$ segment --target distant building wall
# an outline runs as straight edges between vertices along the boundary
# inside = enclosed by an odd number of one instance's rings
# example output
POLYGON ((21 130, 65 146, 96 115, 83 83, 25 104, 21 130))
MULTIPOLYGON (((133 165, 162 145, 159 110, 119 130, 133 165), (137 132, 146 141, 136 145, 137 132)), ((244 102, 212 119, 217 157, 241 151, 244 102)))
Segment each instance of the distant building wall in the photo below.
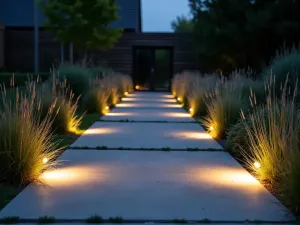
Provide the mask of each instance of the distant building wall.
MULTIPOLYGON (((99 52, 95 51, 94 56, 95 62, 106 61, 108 65, 114 69, 114 70, 128 74, 132 74, 133 66, 133 48, 137 46, 157 46, 172 47, 174 55, 173 58, 173 70, 175 73, 188 69, 197 69, 197 61, 192 47, 190 35, 171 33, 135 33, 125 32, 115 47, 106 52, 99 52)), ((33 71, 34 53, 34 33, 33 29, 19 29, 7 28, 5 34, 6 38, 5 39, 5 63, 8 69, 23 71, 28 72, 33 71)), ((49 71, 50 68, 55 60, 59 60, 60 54, 60 43, 53 41, 53 35, 43 30, 39 34, 40 41, 39 56, 40 54, 39 66, 41 71, 49 71)), ((74 55, 75 60, 79 60, 82 56, 75 48, 74 55)), ((65 46, 65 58, 68 59, 68 46, 65 46)))
POLYGON ((4 27, 2 23, 0 21, 0 68, 3 67, 4 67, 4 27))

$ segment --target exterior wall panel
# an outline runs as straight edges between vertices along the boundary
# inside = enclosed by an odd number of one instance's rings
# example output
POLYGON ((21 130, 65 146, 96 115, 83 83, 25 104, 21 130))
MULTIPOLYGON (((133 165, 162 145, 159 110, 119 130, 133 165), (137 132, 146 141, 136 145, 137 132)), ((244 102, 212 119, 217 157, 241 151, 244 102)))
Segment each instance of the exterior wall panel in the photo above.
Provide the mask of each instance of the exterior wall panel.
MULTIPOLYGON (((187 69, 197 69, 197 61, 191 45, 191 40, 189 35, 172 33, 154 33, 150 34, 144 33, 125 33, 114 48, 106 52, 94 51, 94 59, 95 63, 104 62, 117 71, 128 74, 132 74, 133 66, 133 48, 139 46, 173 47, 174 72, 180 72, 187 69)), ((34 52, 33 39, 33 30, 6 29, 6 39, 5 43, 6 49, 6 58, 5 63, 7 67, 15 70, 26 71, 33 71, 33 56, 34 52)), ((59 59, 60 55, 60 44, 54 41, 52 35, 45 31, 40 31, 40 69, 48 72, 54 61, 59 59)), ((81 53, 75 50, 75 60, 79 60, 81 57, 81 53)), ((66 52, 65 58, 68 59, 68 50, 66 45, 65 53, 66 52)))
MULTIPOLYGON (((0 0, 0 21, 2 21, 6 27, 34 27, 34 16, 33 18, 34 10, 34 0, 0 0)), ((120 20, 111 25, 114 27, 132 29, 138 30, 139 26, 139 0, 117 0, 117 4, 119 5, 120 9, 119 13, 120 17, 120 20)), ((43 14, 41 9, 39 7, 39 26, 43 27, 43 22, 45 18, 43 14)))

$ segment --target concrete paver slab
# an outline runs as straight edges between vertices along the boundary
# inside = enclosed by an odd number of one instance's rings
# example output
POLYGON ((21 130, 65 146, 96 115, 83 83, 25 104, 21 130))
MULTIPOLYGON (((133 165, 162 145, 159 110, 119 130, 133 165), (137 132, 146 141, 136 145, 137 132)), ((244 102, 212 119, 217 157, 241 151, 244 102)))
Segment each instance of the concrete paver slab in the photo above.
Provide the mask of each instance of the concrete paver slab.
POLYGON ((155 109, 159 108, 160 110, 169 109, 180 109, 182 106, 176 102, 176 101, 173 97, 173 96, 167 93, 151 93, 147 92, 143 93, 142 92, 138 92, 138 93, 131 94, 126 97, 123 98, 121 103, 116 105, 117 106, 115 107, 129 109, 127 108, 136 109, 146 108, 155 109))
POLYGON ((137 98, 150 99, 148 98, 155 99, 153 98, 160 99, 174 99, 174 98, 170 93, 166 92, 135 92, 125 97, 132 98, 137 98))
POLYGON ((195 120, 187 112, 180 108, 176 108, 167 110, 147 109, 139 108, 140 109, 122 108, 114 108, 112 111, 101 117, 101 120, 118 121, 122 120, 137 121, 157 121, 178 122, 195 122, 195 120))
POLYGON ((98 146, 106 146, 109 148, 117 148, 121 147, 126 148, 157 148, 184 149, 190 148, 207 149, 223 149, 198 123, 146 123, 102 122, 96 122, 80 137, 72 145, 72 147, 87 147, 94 148, 98 146))
POLYGON ((116 105, 116 107, 121 108, 142 109, 140 108, 149 109, 155 109, 164 110, 175 109, 179 109, 183 107, 181 105, 177 103, 161 102, 153 102, 139 101, 133 102, 135 101, 122 101, 122 102, 116 105))
POLYGON ((105 218, 120 216, 128 220, 170 220, 175 219, 196 220, 209 219, 215 221, 231 221, 235 222, 249 220, 278 221, 287 221, 295 218, 288 213, 288 210, 226 152, 149 152, 133 151, 94 151, 88 150, 76 151, 68 150, 61 156, 62 164, 52 171, 47 171, 42 175, 45 185, 31 184, 0 212, 0 217, 11 216, 17 216, 28 219, 35 219, 43 215, 53 216, 58 219, 85 219, 95 214, 99 215, 105 218))

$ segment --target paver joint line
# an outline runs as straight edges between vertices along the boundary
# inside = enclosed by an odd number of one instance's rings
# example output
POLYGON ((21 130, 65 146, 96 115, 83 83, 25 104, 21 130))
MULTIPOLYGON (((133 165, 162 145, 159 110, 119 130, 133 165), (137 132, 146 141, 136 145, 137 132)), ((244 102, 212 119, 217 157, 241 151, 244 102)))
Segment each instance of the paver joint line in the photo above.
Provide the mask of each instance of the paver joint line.
POLYGON ((118 148, 102 146, 98 147, 77 146, 76 146, 72 146, 74 147, 70 147, 67 149, 80 150, 101 150, 114 151, 118 150, 131 151, 178 151, 197 152, 205 152, 210 151, 223 152, 227 152, 226 150, 222 149, 221 150, 219 149, 207 148, 201 149, 188 149, 190 148, 184 149, 165 148, 136 148, 118 147, 118 148))

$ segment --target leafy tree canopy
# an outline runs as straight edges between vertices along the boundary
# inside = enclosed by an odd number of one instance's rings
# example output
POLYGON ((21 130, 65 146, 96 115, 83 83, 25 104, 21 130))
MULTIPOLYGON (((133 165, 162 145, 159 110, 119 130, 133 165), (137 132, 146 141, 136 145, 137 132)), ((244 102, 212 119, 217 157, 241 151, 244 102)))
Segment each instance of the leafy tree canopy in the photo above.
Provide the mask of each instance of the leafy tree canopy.
POLYGON ((201 67, 205 70, 221 69, 224 71, 230 71, 234 68, 244 68, 251 67, 260 70, 263 62, 267 62, 279 47, 284 44, 291 47, 294 43, 298 43, 300 39, 300 19, 299 15, 300 7, 300 0, 202 0, 189 0, 190 7, 195 25, 194 31, 195 47, 199 56, 201 67))
POLYGON ((177 33, 190 33, 192 32, 194 27, 194 23, 193 23, 192 19, 188 19, 187 17, 183 16, 179 16, 175 19, 177 20, 172 21, 171 25, 173 30, 177 33))
POLYGON ((111 24, 119 19, 118 13, 119 9, 114 0, 40 0, 39 2, 41 5, 44 13, 46 17, 45 26, 48 30, 55 34, 56 39, 65 43, 72 43, 80 49, 86 51, 97 49, 104 51, 114 46, 122 34, 122 29, 118 29, 109 27, 111 24))

